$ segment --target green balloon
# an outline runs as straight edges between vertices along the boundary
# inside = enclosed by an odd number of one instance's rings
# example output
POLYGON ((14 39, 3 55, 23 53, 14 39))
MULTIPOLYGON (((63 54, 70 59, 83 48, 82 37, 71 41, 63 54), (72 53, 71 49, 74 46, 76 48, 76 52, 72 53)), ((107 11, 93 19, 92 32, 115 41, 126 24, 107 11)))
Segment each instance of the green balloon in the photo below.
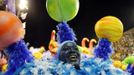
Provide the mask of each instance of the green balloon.
POLYGON ((46 5, 47 11, 50 17, 56 21, 60 22, 65 21, 69 21, 73 19, 77 14, 79 9, 79 0, 46 0, 46 5))
POLYGON ((127 56, 122 62, 122 63, 127 64, 133 64, 134 62, 134 56, 127 56))

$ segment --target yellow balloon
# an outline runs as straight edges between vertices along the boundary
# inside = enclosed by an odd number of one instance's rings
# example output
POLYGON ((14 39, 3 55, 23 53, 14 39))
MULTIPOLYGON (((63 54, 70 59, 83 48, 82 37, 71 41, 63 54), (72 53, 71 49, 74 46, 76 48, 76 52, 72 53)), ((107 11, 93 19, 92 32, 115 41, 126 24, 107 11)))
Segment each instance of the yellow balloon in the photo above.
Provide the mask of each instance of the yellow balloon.
POLYGON ((122 64, 121 61, 119 61, 115 60, 114 62, 113 60, 113 65, 118 68, 120 68, 122 64))
POLYGON ((113 65, 117 68, 121 68, 119 69, 126 70, 127 69, 127 65, 123 64, 122 62, 118 60, 114 60, 113 63, 113 65))
POLYGON ((113 42, 117 41, 122 37, 123 31, 123 25, 121 21, 117 18, 113 16, 107 16, 102 18, 96 23, 95 27, 95 31, 98 38, 106 38, 110 41, 113 42))
POLYGON ((123 64, 122 64, 121 68, 122 70, 126 70, 127 69, 127 65, 123 64))

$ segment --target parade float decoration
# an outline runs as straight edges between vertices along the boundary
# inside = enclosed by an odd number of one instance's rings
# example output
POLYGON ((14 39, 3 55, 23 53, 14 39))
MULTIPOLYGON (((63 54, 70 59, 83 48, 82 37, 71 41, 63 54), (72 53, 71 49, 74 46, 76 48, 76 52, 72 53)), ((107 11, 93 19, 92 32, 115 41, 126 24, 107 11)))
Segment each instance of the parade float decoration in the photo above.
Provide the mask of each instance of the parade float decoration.
POLYGON ((90 56, 91 55, 92 56, 93 55, 93 51, 94 47, 93 48, 94 43, 96 43, 98 42, 94 39, 89 40, 89 39, 85 37, 86 38, 83 38, 81 42, 82 50, 83 53, 89 55, 90 56), (86 41, 89 43, 87 48, 86 46, 86 41))
POLYGON ((127 65, 118 60, 113 60, 113 65, 116 67, 121 69, 125 71, 126 69, 127 71, 127 65))
POLYGON ((129 55, 131 56, 127 56, 122 62, 123 64, 127 65, 127 71, 131 73, 131 75, 134 75, 134 55, 129 55))
POLYGON ((134 62, 134 56, 133 55, 129 56, 128 56, 121 62, 127 65, 129 64, 133 64, 134 62))
POLYGON ((58 43, 57 45, 56 36, 56 31, 54 30, 52 30, 51 35, 50 41, 48 47, 48 51, 44 52, 43 55, 43 60, 49 60, 54 57, 57 53, 58 43))
POLYGON ((8 67, 6 73, 5 71, 5 75, 13 75, 15 71, 16 71, 18 67, 20 67, 26 62, 28 62, 32 60, 32 56, 31 56, 29 51, 27 50, 27 46, 26 46, 24 41, 22 39, 24 38, 25 30, 22 25, 21 21, 13 14, 9 12, 5 11, 0 11, 0 27, 1 25, 0 29, 1 33, 0 31, 0 48, 1 52, 3 49, 4 51, 7 55, 8 61, 8 67))
POLYGON ((39 48, 34 48, 32 45, 29 49, 32 54, 36 60, 37 58, 38 60, 43 59, 43 53, 45 52, 45 48, 46 47, 42 46, 39 48))
MULTIPOLYGON (((123 26, 120 20, 115 17, 107 17, 102 19, 98 21, 95 27, 95 30, 97 35, 100 39, 100 40, 96 48, 95 47, 94 55, 96 55, 92 58, 84 59, 80 59, 80 53, 77 46, 76 46, 75 42, 76 38, 74 33, 67 23, 70 19, 67 20, 67 17, 69 17, 71 14, 67 16, 65 15, 67 14, 65 14, 67 10, 63 8, 70 7, 71 5, 69 7, 67 3, 71 0, 68 0, 68 2, 64 1, 60 0, 61 1, 57 1, 57 3, 53 0, 47 0, 47 10, 49 15, 55 20, 62 23, 57 25, 58 31, 57 35, 57 39, 59 46, 57 55, 58 61, 60 61, 64 63, 60 66, 64 66, 65 67, 59 72, 54 72, 54 74, 64 74, 68 75, 73 74, 83 74, 88 75, 93 74, 91 75, 107 74, 105 75, 112 74, 120 75, 124 74, 126 75, 128 74, 119 69, 114 67, 112 64, 112 63, 109 59, 111 53, 112 55, 112 51, 111 42, 117 41, 122 36, 123 30, 123 26), (68 69, 65 69, 67 64, 71 64, 74 68, 69 67, 68 69), (110 21, 103 23, 102 22, 106 20, 108 19, 106 18, 110 19, 110 21), (52 8, 57 8, 58 6, 58 9, 54 9, 52 8), (64 2, 65 2, 66 5, 64 5, 64 2), (109 70, 108 72, 105 70, 109 70), (103 33, 102 31, 103 29, 103 33), (57 12, 54 12, 55 11, 57 12), (112 28, 113 27, 115 28, 112 28)), ((77 0, 74 0, 71 4, 77 0)), ((52 71, 57 69, 56 68, 52 70, 52 71)), ((72 9, 75 10, 75 7, 72 9)), ((71 13, 71 10, 68 12, 71 13)), ((60 67, 61 68, 63 68, 63 67, 60 67)), ((77 1, 76 3, 78 3, 77 1)), ((75 6, 75 3, 74 4, 75 6)), ((59 69, 59 66, 58 68, 59 69)))
POLYGON ((102 18, 96 23, 95 28, 96 35, 100 38, 100 39, 98 43, 98 45, 94 51, 95 51, 95 56, 101 58, 105 59, 103 60, 109 59, 109 58, 112 53, 112 50, 113 52, 111 45, 112 47, 112 43, 110 42, 114 42, 117 41, 122 37, 123 31, 123 25, 121 21, 117 18, 113 16, 107 16, 102 18))
POLYGON ((56 36, 56 31, 54 29, 51 34, 51 37, 48 48, 52 56, 56 54, 57 52, 58 45, 56 39, 55 34, 56 36))
POLYGON ((96 43, 98 42, 94 39, 89 40, 87 37, 84 37, 81 42, 81 46, 78 45, 79 50, 81 53, 81 58, 86 57, 84 58, 88 58, 93 56, 94 44, 95 43, 96 43), (87 45, 86 44, 88 44, 88 48, 87 45))
POLYGON ((121 22, 118 18, 111 16, 107 16, 101 19, 97 22, 95 26, 95 30, 96 34, 100 40, 99 41, 97 45, 94 49, 94 57, 90 58, 85 58, 81 59, 80 56, 80 52, 78 47, 76 43, 76 36, 73 31, 69 26, 67 22, 71 20, 75 17, 78 12, 79 6, 79 1, 77 0, 46 0, 46 4, 48 13, 55 21, 62 22, 57 25, 57 31, 58 29, 57 36, 58 48, 56 56, 50 60, 44 61, 41 60, 37 62, 29 51, 23 39, 25 31, 19 19, 14 15, 8 12, 1 11, 0 14, 0 21, 2 21, 0 25, 0 42, 0 50, 4 50, 6 52, 8 59, 8 66, 7 71, 2 75, 128 75, 130 74, 118 68, 115 68, 112 63, 110 59, 110 55, 111 55, 113 51, 111 45, 113 44, 110 42, 114 42, 118 40, 122 35, 123 31, 123 27, 121 22), (3 34, 7 33, 6 34, 6 35, 3 34))

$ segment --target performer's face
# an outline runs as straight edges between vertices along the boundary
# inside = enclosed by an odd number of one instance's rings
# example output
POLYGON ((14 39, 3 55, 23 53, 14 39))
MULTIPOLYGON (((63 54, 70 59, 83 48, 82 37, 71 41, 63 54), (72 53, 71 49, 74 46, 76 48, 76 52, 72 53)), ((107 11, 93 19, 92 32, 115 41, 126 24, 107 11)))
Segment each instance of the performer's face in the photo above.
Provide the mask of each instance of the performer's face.
POLYGON ((69 63, 75 66, 76 69, 79 69, 80 59, 80 55, 77 45, 73 42, 66 42, 66 44, 65 42, 61 48, 61 50, 59 56, 59 60, 63 61, 65 63, 69 63))
POLYGON ((7 58, 4 52, 2 51, 0 51, 0 67, 1 67, 6 64, 7 64, 7 58))

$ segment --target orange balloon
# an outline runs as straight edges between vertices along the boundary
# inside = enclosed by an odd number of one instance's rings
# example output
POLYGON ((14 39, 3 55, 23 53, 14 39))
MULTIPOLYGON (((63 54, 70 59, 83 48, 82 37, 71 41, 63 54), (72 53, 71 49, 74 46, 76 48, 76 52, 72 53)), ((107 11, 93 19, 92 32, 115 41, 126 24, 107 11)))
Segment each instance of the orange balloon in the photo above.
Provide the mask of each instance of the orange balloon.
POLYGON ((7 47, 11 44, 15 42, 20 40, 20 39, 24 38, 25 31, 22 25, 22 23, 18 18, 17 16, 9 12, 4 11, 0 11, 0 50, 2 50, 6 47, 7 47))

